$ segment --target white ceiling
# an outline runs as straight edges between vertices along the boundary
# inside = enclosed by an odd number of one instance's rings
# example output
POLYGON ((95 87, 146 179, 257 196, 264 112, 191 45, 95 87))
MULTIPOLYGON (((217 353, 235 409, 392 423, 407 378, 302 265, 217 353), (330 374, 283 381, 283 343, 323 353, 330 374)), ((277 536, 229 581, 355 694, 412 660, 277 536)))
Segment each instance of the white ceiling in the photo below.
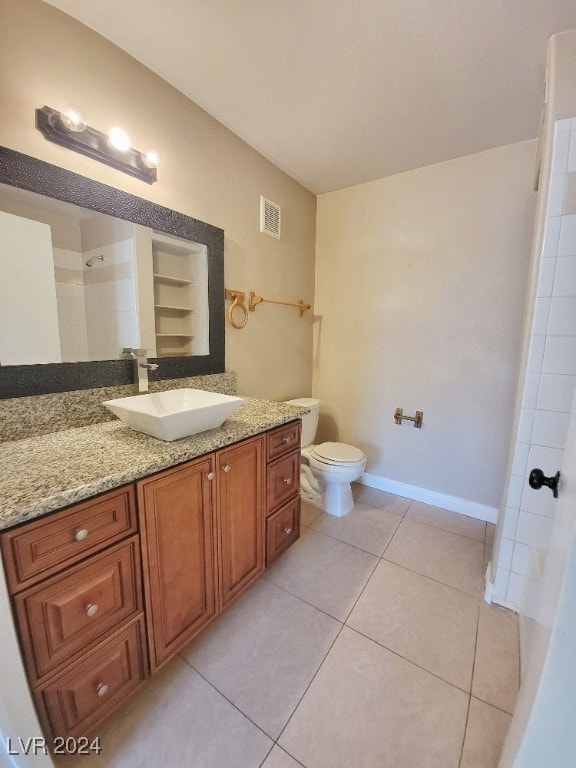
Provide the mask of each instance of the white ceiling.
POLYGON ((317 194, 537 136, 542 99, 547 39, 554 33, 576 28, 575 0, 47 0, 117 44, 181 91, 277 165, 317 194))

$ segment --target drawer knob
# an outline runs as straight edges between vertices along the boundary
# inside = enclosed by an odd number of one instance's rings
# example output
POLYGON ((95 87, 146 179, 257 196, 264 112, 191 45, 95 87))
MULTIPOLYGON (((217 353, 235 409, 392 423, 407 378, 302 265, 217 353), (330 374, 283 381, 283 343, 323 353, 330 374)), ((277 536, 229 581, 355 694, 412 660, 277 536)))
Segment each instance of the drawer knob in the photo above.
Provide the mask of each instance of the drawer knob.
POLYGON ((96 604, 88 604, 86 607, 86 612, 87 616, 92 617, 97 613, 98 609, 98 605, 96 604))
POLYGON ((77 529, 75 532, 74 537, 76 541, 83 541, 88 535, 88 530, 86 529, 77 529))
POLYGON ((292 532, 292 528, 290 527, 286 527, 285 529, 284 527, 284 532, 286 535, 290 535, 292 532))
POLYGON ((215 475, 215 473, 211 471, 206 474, 206 476, 207 480, 211 481, 214 479, 215 475))
POLYGON ((283 478, 283 482, 288 485, 290 485, 292 482, 292 478, 290 477, 286 477, 288 478, 283 478))
POLYGON ((107 685, 103 683, 98 683, 96 687, 96 691, 98 696, 101 697, 105 697, 108 692, 108 685, 107 685))
POLYGON ((222 466, 222 470, 226 473, 230 472, 231 468, 231 466, 227 464, 226 464, 222 466))
POLYGON ((282 439, 282 443, 283 442, 286 444, 290 443, 292 440, 292 436, 286 436, 282 439))

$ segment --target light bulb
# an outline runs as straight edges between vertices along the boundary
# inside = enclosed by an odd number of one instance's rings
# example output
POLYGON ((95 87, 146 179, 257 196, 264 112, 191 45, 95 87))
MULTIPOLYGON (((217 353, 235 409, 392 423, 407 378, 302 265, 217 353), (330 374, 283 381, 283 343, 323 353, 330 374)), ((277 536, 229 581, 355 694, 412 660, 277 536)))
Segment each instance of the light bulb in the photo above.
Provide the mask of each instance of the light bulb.
POLYGON ((72 132, 80 132, 84 131, 87 125, 86 119, 82 111, 76 107, 72 106, 67 106, 60 112, 60 121, 66 129, 72 132))
POLYGON ((161 158, 159 152, 151 147, 144 150, 141 154, 141 161, 144 166, 151 169, 157 168, 160 162, 161 158))
POLYGON ((109 130, 108 138, 110 145, 119 151, 124 152, 128 151, 131 145, 131 141, 127 133, 121 128, 116 127, 109 130))

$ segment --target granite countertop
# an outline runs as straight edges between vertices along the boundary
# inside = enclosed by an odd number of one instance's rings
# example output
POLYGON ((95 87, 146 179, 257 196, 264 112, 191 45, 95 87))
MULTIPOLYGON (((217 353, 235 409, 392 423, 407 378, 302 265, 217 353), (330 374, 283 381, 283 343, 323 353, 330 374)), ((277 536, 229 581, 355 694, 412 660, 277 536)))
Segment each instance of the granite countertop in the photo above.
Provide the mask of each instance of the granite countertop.
POLYGON ((220 428, 172 442, 165 442, 132 430, 117 420, 75 428, 0 444, 0 530, 21 523, 182 462, 210 452, 295 419, 307 410, 284 403, 245 398, 243 403, 232 419, 227 420, 220 428))

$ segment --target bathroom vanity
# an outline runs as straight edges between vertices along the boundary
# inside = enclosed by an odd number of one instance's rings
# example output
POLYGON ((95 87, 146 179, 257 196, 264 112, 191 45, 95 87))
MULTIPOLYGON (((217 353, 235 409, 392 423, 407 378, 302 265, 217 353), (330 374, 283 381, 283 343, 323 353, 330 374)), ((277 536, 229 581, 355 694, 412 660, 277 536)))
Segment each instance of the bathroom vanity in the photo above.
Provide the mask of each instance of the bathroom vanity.
POLYGON ((149 677, 227 606, 299 537, 300 514, 299 479, 300 423, 297 410, 284 404, 246 399, 237 414, 219 429, 166 444, 112 421, 2 444, 0 455, 0 546, 27 678, 46 738, 90 735, 98 724, 139 689, 149 677))

